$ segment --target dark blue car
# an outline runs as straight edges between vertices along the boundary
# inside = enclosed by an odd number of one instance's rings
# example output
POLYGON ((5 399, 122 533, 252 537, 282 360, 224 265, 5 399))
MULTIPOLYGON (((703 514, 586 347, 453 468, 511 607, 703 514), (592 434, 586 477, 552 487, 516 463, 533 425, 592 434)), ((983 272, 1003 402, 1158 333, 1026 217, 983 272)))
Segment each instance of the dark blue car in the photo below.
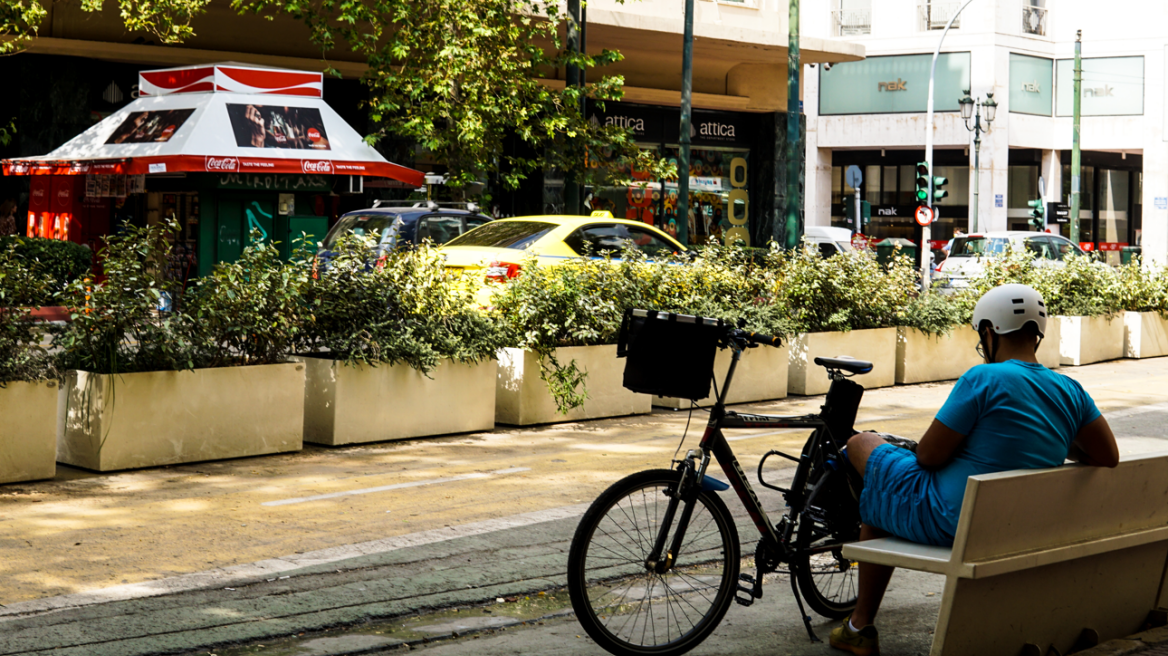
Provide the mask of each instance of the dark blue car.
POLYGON ((427 239, 440 246, 470 230, 492 220, 490 216, 480 213, 474 203, 438 203, 431 201, 405 203, 401 202, 375 203, 373 208, 354 211, 342 216, 325 237, 317 254, 318 265, 326 265, 335 243, 342 235, 375 236, 377 243, 374 259, 400 245, 418 244, 427 239))

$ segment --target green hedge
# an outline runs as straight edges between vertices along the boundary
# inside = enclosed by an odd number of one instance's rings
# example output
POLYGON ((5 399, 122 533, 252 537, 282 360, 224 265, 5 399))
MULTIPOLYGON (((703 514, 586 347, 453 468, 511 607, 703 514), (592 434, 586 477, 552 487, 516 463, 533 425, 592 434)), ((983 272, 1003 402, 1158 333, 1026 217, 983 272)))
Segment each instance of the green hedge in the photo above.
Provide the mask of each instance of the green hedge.
POLYGON ((54 297, 67 287, 69 283, 89 272, 92 266, 93 254, 89 248, 72 242, 34 237, 0 237, 0 250, 7 250, 10 244, 14 246, 13 252, 17 260, 21 262, 45 284, 39 286, 39 291, 31 296, 18 299, 20 303, 30 306, 57 305, 61 303, 54 297))

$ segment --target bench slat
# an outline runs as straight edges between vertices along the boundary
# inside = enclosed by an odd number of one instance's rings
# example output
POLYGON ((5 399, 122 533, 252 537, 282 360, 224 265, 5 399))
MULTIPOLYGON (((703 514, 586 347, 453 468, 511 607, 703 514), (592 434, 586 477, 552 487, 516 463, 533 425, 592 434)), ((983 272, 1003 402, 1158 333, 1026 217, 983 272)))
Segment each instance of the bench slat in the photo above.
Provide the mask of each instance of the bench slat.
POLYGON ((843 547, 843 555, 849 559, 934 573, 958 575, 951 561, 953 551, 949 548, 918 544, 898 538, 890 537, 848 544, 843 547))

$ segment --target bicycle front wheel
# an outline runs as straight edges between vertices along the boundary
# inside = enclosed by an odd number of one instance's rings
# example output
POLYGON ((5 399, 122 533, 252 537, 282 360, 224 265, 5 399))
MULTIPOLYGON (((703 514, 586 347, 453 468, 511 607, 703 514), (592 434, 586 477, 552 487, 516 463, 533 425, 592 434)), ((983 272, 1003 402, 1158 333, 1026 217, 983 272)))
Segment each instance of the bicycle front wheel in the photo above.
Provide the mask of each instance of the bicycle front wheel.
MULTIPOLYGON (((573 606, 584 629, 602 648, 617 656, 654 654, 662 656, 683 654, 697 645, 713 631, 724 616, 736 590, 740 561, 737 529, 723 501, 713 492, 700 492, 673 567, 660 575, 646 565, 680 475, 672 470, 650 470, 628 476, 610 487, 593 503, 580 522, 570 548, 568 564, 568 586, 573 606)), ((679 527, 669 527, 668 547, 679 527)), ((680 504, 675 517, 681 517, 680 504)))

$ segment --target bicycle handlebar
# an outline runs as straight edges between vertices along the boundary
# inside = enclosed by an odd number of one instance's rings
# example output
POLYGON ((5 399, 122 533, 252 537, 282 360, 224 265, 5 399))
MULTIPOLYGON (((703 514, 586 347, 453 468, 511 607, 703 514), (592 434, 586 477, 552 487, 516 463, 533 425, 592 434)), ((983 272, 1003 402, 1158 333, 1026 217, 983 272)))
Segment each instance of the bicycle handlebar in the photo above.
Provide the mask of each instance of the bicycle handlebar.
POLYGON ((762 345, 766 345, 774 347, 781 347, 781 340, 779 337, 753 332, 748 332, 740 330, 734 330, 734 336, 749 342, 762 345))

